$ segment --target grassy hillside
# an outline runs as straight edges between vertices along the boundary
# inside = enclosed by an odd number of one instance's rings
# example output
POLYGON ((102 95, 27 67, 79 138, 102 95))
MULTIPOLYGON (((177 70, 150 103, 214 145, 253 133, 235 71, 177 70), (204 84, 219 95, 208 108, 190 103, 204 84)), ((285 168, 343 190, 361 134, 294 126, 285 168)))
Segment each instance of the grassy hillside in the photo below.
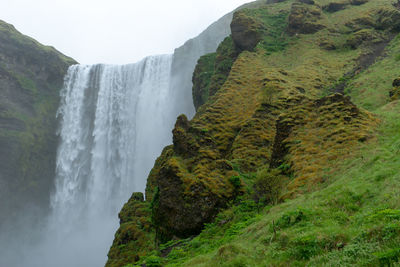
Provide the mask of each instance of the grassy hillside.
POLYGON ((190 122, 183 116, 179 117, 174 130, 174 144, 164 149, 148 179, 145 202, 132 199, 124 206, 122 217, 133 206, 143 205, 149 214, 123 221, 110 252, 108 266, 131 266, 136 263, 152 266, 383 266, 397 263, 400 258, 400 204, 398 180, 399 167, 398 154, 400 148, 398 83, 391 84, 400 74, 399 58, 400 52, 400 12, 392 0, 318 0, 281 1, 259 1, 255 8, 239 10, 234 16, 232 24, 232 47, 226 39, 215 54, 206 55, 200 59, 194 75, 194 89, 195 102, 198 107, 196 116, 190 122), (152 225, 138 223, 139 218, 148 218, 152 225), (221 61, 230 63, 221 70, 221 61))

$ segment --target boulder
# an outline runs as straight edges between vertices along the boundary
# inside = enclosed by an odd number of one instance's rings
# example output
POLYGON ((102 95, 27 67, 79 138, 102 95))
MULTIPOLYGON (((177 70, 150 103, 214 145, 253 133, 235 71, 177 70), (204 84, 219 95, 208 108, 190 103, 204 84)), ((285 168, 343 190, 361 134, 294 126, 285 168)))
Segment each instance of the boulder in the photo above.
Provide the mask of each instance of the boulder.
POLYGON ((400 97, 400 78, 396 78, 393 82, 393 84, 392 82, 393 87, 389 92, 389 96, 391 99, 392 100, 398 100, 400 97))
POLYGON ((396 31, 396 32, 400 31, 400 11, 396 9, 392 8, 383 8, 379 10, 378 10, 376 14, 376 23, 375 25, 376 29, 381 30, 387 30, 396 31))
POLYGON ((262 23, 259 22, 253 18, 246 15, 244 12, 239 11, 234 14, 233 19, 231 25, 232 37, 235 45, 238 51, 242 51, 246 50, 249 51, 253 51, 256 46, 262 39, 266 31, 262 23))
POLYGON ((113 243, 108 254, 108 260, 106 264, 107 267, 116 267, 123 266, 134 263, 140 260, 141 257, 146 255, 146 251, 149 251, 155 248, 154 238, 155 240, 155 230, 152 228, 150 203, 143 200, 143 193, 133 193, 131 197, 123 207, 119 214, 120 222, 120 227, 116 233, 113 243))
POLYGON ((298 0, 298 2, 306 4, 313 5, 315 4, 315 1, 313 0, 298 0))
POLYGON ((288 33, 293 34, 299 34, 297 33, 305 34, 309 34, 314 33, 326 27, 319 22, 321 15, 321 10, 319 7, 301 3, 293 3, 291 9, 289 17, 288 33))
POLYGON ((349 2, 345 1, 341 1, 343 2, 332 2, 328 4, 323 7, 323 10, 327 12, 332 13, 345 9, 349 2))
POLYGON ((350 3, 352 5, 361 5, 366 3, 370 0, 351 0, 350 3))
POLYGON ((363 29, 354 33, 350 36, 346 42, 347 43, 345 44, 353 49, 359 48, 358 47, 365 42, 379 42, 383 39, 378 35, 374 29, 363 29))
POLYGON ((399 87, 400 85, 400 78, 396 78, 393 82, 393 84, 392 82, 393 87, 399 87))

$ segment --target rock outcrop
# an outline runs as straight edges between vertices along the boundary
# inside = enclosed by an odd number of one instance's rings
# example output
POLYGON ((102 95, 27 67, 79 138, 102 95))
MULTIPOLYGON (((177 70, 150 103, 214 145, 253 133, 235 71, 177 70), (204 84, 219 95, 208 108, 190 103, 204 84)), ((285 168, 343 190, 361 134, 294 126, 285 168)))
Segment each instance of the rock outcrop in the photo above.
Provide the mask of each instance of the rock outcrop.
POLYGON ((232 66, 238 54, 235 48, 231 37, 227 37, 219 46, 216 51, 217 52, 205 55, 200 58, 193 74, 193 86, 192 90, 193 100, 196 110, 218 91, 225 82, 229 75, 232 66))
POLYGON ((154 243, 155 234, 151 222, 151 208, 148 202, 144 202, 144 198, 142 193, 133 193, 129 201, 124 206, 119 214, 120 222, 121 225, 117 232, 112 246, 108 254, 109 259, 106 266, 110 267, 117 266, 124 266, 130 263, 139 261, 141 257, 145 256, 148 252, 155 248, 155 241, 154 243))
POLYGON ((291 9, 289 17, 289 23, 288 32, 291 34, 311 34, 316 32, 326 27, 320 22, 322 14, 322 10, 319 6, 301 3, 293 3, 291 9))
POLYGON ((400 97, 400 78, 396 78, 393 82, 392 84, 393 88, 389 91, 389 96, 391 99, 392 100, 398 100, 400 97))
POLYGON ((233 19, 231 25, 232 37, 235 44, 238 50, 241 51, 245 50, 249 51, 253 51, 256 46, 262 39, 266 31, 262 23, 253 18, 249 16, 244 12, 239 11, 234 14, 233 19))

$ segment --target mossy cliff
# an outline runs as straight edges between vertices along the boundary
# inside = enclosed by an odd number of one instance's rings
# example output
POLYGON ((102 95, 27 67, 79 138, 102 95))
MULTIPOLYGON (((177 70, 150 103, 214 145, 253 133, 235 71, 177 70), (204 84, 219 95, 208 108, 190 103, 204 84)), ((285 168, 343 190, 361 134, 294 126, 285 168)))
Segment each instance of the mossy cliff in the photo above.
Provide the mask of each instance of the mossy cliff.
POLYGON ((63 78, 66 73, 68 66, 75 63, 75 61, 63 55, 51 47, 44 46, 32 39, 20 33, 11 25, 0 20, 0 172, 0 221, 4 223, 6 219, 14 220, 17 214, 23 212, 23 207, 48 207, 49 195, 55 172, 55 161, 57 145, 56 131, 57 127, 56 114, 59 102, 59 92, 63 84, 63 78))
MULTIPOLYGON (((148 178, 145 204, 148 209, 146 221, 151 220, 151 228, 136 227, 130 235, 144 237, 123 241, 130 246, 139 240, 143 247, 132 249, 120 248, 120 235, 127 223, 122 223, 110 252, 107 266, 122 266, 130 264, 146 264, 150 266, 300 266, 326 263, 330 266, 348 265, 360 259, 360 251, 350 252, 355 245, 366 246, 372 240, 370 228, 381 217, 397 227, 399 216, 386 217, 372 207, 382 200, 370 193, 385 185, 363 183, 362 176, 356 173, 363 169, 368 148, 383 151, 389 139, 381 129, 391 129, 397 103, 399 67, 395 64, 396 55, 391 52, 400 50, 399 38, 400 12, 391 0, 349 1, 315 0, 281 1, 257 1, 253 7, 236 11, 231 24, 232 35, 222 42, 216 52, 200 58, 193 76, 193 96, 197 112, 190 122, 184 115, 178 117, 173 133, 173 145, 166 147, 156 162, 148 178), (354 180, 346 173, 346 168, 354 168, 354 180), (385 106, 387 114, 386 118, 378 108, 385 106), (338 258, 348 260, 338 264, 338 258), (375 88, 367 86, 372 82, 375 88)), ((369 248, 363 259, 371 265, 392 261, 400 257, 397 238, 399 231, 391 228, 396 234, 377 240, 376 249, 369 248)), ((390 209, 389 213, 398 214, 398 198, 379 209, 390 209)), ((135 206, 137 201, 131 199, 124 207, 123 211, 135 206)), ((134 224, 141 220, 141 215, 128 221, 134 224)))

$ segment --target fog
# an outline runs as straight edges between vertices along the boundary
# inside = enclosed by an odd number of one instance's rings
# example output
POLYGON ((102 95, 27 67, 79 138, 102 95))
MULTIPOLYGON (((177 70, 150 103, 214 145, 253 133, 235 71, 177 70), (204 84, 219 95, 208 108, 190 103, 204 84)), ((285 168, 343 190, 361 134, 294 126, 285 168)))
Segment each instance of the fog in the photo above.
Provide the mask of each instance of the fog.
POLYGON ((210 24, 235 8, 248 1, 244 0, 205 0, 201 1, 193 0, 172 0, 168 1, 160 0, 147 1, 127 0, 34 0, 0 0, 1 5, 0 14, 0 19, 12 24, 20 31, 36 39, 42 43, 53 46, 65 54, 84 64, 104 63, 115 64, 125 64, 138 61, 148 55, 173 53, 173 49, 181 45, 188 39, 197 35, 210 24))

